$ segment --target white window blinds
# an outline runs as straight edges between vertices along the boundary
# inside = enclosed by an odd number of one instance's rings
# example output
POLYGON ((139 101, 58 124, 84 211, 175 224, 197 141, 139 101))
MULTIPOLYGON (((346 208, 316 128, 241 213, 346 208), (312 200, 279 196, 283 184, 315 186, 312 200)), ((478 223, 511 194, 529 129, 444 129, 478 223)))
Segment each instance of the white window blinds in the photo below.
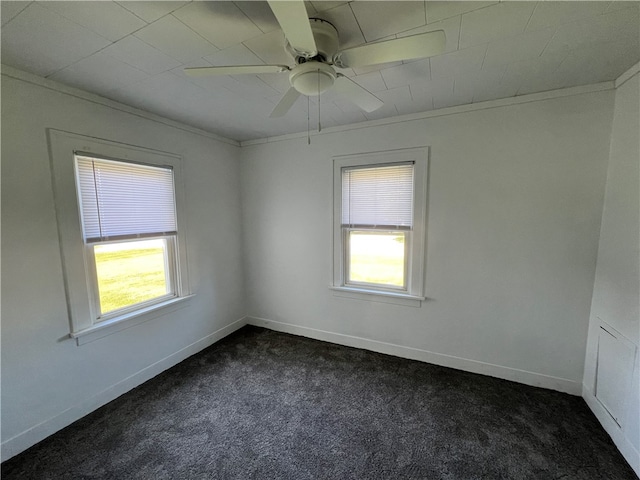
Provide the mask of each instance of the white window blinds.
POLYGON ((411 229, 413 218, 413 182, 414 167, 413 163, 406 163, 373 167, 365 167, 343 168, 342 173, 342 226, 356 228, 411 229))
POLYGON ((177 229, 173 172, 171 167, 159 167, 80 156, 76 156, 76 172, 84 238, 88 244, 106 240, 140 238, 154 236, 175 235, 177 229))

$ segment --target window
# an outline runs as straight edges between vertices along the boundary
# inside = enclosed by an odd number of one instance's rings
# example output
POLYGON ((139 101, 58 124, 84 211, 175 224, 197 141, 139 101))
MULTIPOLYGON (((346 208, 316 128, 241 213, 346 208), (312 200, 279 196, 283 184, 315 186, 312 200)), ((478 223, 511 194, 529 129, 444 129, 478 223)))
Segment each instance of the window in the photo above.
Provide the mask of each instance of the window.
POLYGON ((86 262, 91 285, 93 317, 99 322, 124 312, 165 301, 176 296, 175 281, 176 262, 175 247, 177 228, 173 174, 171 166, 160 167, 103 159, 76 153, 75 157, 76 177, 86 262))
POLYGON ((424 241, 426 202, 426 170, 427 150, 422 148, 334 158, 334 190, 335 194, 334 231, 334 289, 341 292, 383 296, 388 302, 390 298, 418 301, 423 300, 424 241))
POLYGON ((190 296, 185 248, 186 240, 182 206, 181 159, 175 155, 49 129, 52 172, 70 324, 70 336, 77 339, 78 344, 85 343, 168 312, 190 296))

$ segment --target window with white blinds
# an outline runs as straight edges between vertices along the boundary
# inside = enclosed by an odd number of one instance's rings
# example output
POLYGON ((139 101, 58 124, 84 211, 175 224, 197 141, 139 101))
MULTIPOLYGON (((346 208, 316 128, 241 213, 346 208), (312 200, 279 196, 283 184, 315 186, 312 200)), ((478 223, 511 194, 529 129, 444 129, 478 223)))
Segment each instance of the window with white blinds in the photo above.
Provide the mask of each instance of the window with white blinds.
POLYGON ((48 133, 57 220, 69 313, 70 335, 80 344, 87 343, 137 324, 165 315, 169 306, 191 299, 186 245, 185 204, 181 157, 173 153, 50 129, 48 133))
POLYGON ((414 165, 412 161, 411 163, 365 167, 342 168, 342 226, 354 228, 394 229, 411 230, 413 223, 414 183, 414 165))
POLYGON ((116 161, 77 155, 76 160, 76 175, 81 213, 83 235, 86 243, 95 243, 104 241, 176 235, 177 227, 173 171, 171 167, 152 166, 120 161, 116 161))
POLYGON ((404 305, 419 306, 423 296, 425 262, 428 154, 427 146, 394 150, 337 156, 333 158, 333 190, 334 194, 333 237, 333 283, 331 287, 337 295, 363 299, 371 299, 404 305))

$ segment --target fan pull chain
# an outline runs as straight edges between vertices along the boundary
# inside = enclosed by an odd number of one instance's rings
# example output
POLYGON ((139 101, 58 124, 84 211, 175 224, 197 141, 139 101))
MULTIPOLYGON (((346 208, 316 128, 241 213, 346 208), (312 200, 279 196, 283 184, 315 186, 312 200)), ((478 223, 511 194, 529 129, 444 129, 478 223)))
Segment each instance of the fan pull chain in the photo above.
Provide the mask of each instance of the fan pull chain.
POLYGON ((308 141, 308 145, 310 145, 310 99, 308 95, 307 98, 307 125, 308 141))
POLYGON ((318 74, 317 78, 318 94, 318 131, 320 134, 321 130, 321 114, 320 107, 321 103, 320 96, 320 71, 318 68, 317 72, 318 74))

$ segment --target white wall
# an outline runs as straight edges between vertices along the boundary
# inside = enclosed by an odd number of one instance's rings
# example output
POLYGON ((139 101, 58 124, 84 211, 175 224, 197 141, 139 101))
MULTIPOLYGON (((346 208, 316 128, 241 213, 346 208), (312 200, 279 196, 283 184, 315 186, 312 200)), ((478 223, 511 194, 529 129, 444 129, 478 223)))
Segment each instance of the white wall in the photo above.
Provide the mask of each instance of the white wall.
POLYGON ((320 135, 308 146, 302 137, 240 148, 195 132, 64 93, 50 82, 17 80, 33 77, 19 74, 2 77, 2 459, 11 456, 243 324, 246 309, 260 325, 576 393, 580 392, 605 185, 614 92, 605 91, 455 114, 449 109, 440 116, 320 135), (188 221, 189 275, 195 298, 170 314, 78 347, 67 335, 69 331, 45 129, 53 128, 183 155, 188 221), (426 145, 431 146, 425 303, 419 308, 343 298, 328 289, 332 276, 332 156, 426 145))
POLYGON ((239 147, 202 135, 57 91, 55 85, 3 67, 2 88, 2 453, 5 459, 207 345, 243 322, 233 323, 244 316, 239 180, 239 147), (69 329, 46 136, 47 127, 182 155, 185 184, 190 284, 195 297, 185 302, 180 309, 150 321, 81 346, 68 337, 69 329), (51 89, 5 75, 6 71, 55 88, 51 89))
POLYGON ((242 180, 247 306, 251 322, 281 330, 423 360, 580 394, 607 164, 614 92, 605 91, 441 116, 314 136, 309 147, 305 138, 285 139, 242 147, 242 180), (332 277, 332 156, 426 145, 431 147, 426 274, 426 301, 418 308, 338 297, 328 288, 332 277))
POLYGON ((589 339, 587 346, 584 381, 584 397, 635 470, 640 475, 640 365, 638 350, 640 343, 640 92, 640 72, 616 90, 607 181, 590 320, 589 339), (618 412, 619 427, 595 398, 597 363, 620 360, 628 347, 635 350, 635 363, 632 355, 628 365, 621 364, 619 371, 630 373, 619 379, 618 389, 612 393, 619 398, 621 405, 618 412), (621 341, 618 348, 611 352, 616 358, 602 358, 602 349, 599 358, 598 339, 601 326, 612 331, 621 341))

